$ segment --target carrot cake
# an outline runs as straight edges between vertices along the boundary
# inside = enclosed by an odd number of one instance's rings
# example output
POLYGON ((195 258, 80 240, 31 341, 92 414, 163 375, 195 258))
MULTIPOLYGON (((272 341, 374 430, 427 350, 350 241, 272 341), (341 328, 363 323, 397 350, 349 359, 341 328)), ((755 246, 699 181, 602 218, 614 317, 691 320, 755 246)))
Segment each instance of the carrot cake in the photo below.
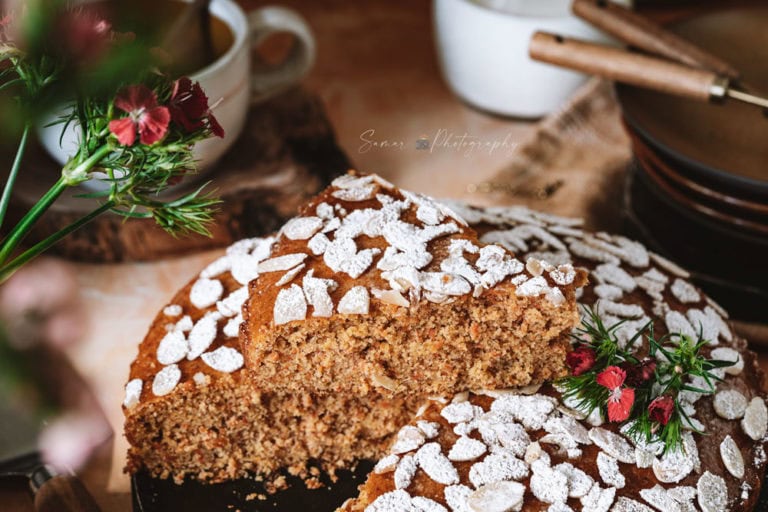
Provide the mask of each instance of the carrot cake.
POLYGON ((377 176, 351 173, 337 179, 280 230, 270 258, 258 264, 259 279, 252 281, 244 311, 242 349, 252 382, 261 390, 288 392, 307 389, 350 396, 364 396, 373 389, 384 390, 394 396, 427 396, 469 389, 506 387, 550 380, 564 375, 569 333, 578 321, 574 295, 584 276, 569 264, 554 266, 534 258, 522 260, 498 245, 480 243, 474 230, 448 208, 429 198, 398 189, 377 176))

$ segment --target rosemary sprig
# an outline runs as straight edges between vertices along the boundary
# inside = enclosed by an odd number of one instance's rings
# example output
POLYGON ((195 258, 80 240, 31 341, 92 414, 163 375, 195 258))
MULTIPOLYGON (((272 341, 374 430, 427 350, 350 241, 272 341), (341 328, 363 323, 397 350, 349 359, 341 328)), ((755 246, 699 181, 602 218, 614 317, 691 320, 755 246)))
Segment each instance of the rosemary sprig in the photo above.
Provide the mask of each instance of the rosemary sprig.
POLYGON ((623 321, 606 328, 596 311, 586 308, 582 326, 574 332, 575 350, 568 359, 573 373, 557 382, 565 400, 574 403, 576 408, 587 415, 599 410, 603 418, 627 425, 627 434, 639 442, 649 443, 657 439, 664 443, 664 452, 681 448, 684 428, 702 433, 683 408, 681 397, 683 392, 710 394, 715 392, 717 382, 722 380, 715 370, 736 364, 736 362, 707 359, 700 351, 710 342, 703 338, 701 329, 696 340, 678 333, 671 333, 658 339, 653 335, 653 323, 649 322, 639 329, 623 348, 616 334, 623 321), (640 359, 632 348, 644 339, 648 341, 648 356, 640 359), (706 387, 691 385, 691 378, 706 382, 706 387))

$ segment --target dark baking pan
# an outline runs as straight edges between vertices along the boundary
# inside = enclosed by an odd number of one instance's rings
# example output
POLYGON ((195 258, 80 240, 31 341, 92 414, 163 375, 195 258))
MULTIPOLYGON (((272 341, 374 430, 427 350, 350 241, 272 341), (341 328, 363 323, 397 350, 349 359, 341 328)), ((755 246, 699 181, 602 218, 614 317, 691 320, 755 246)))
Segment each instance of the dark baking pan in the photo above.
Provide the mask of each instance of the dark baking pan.
MULTIPOLYGON (((639 137, 683 175, 710 188, 753 201, 768 202, 768 121, 754 107, 732 101, 722 105, 707 104, 623 85, 617 85, 616 90, 627 124, 639 137)), ((731 63, 742 72, 743 81, 756 91, 768 91, 768 25, 768 5, 730 9, 710 13, 675 24, 670 29, 731 63)))

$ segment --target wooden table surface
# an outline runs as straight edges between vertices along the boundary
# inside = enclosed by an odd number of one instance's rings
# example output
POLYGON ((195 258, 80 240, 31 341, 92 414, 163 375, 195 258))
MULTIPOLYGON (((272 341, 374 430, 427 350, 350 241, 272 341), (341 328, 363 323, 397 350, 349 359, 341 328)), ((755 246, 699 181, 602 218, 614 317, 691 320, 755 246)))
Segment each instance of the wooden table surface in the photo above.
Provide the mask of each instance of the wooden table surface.
MULTIPOLYGON (((467 193, 467 185, 490 179, 510 156, 503 152, 466 154, 448 147, 428 152, 416 150, 415 141, 422 136, 434 137, 438 132, 458 136, 465 134, 485 140, 522 140, 531 130, 532 122, 499 118, 470 109, 450 93, 440 76, 432 35, 430 4, 429 0, 348 2, 340 0, 281 0, 281 4, 298 9, 311 24, 318 41, 318 61, 306 81, 307 87, 321 95, 342 146, 359 169, 377 173, 406 188, 438 196, 464 198, 477 203, 483 200, 467 193), (379 144, 365 144, 372 139, 379 144)), ((67 352, 70 359, 91 386, 116 432, 112 442, 106 444, 83 472, 83 478, 104 511, 128 512, 130 508, 127 478, 120 472, 125 451, 120 406, 129 363, 154 314, 168 299, 218 251, 158 262, 111 265, 75 265, 81 289, 80 299, 88 314, 85 339, 67 352)), ((1 510, 32 510, 29 498, 22 487, 0 481, 1 510)), ((244 7, 256 7, 264 3, 242 0, 244 7)), ((763 366, 768 370, 768 357, 761 355, 763 366)), ((281 41, 272 42, 275 51, 280 51, 281 41)))

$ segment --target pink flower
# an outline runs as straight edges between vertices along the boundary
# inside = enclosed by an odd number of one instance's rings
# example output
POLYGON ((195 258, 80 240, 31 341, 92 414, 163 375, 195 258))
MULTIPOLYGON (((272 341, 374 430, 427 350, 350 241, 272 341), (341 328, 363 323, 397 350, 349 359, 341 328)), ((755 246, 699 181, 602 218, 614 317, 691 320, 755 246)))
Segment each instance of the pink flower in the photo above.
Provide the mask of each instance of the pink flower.
POLYGON ((571 352, 567 354, 566 359, 567 364, 571 370, 572 375, 578 376, 592 368, 596 359, 595 351, 591 348, 585 345, 580 345, 571 352))
POLYGON ((189 133, 203 128, 207 125, 215 136, 224 137, 224 131, 210 110, 207 96, 198 82, 193 82, 187 77, 183 77, 175 81, 172 92, 169 107, 172 120, 189 133))
POLYGON ((114 134, 122 145, 130 146, 134 144, 137 130, 142 144, 150 145, 162 139, 167 133, 170 120, 170 113, 167 107, 158 105, 156 94, 145 85, 133 85, 123 88, 117 95, 114 102, 115 107, 127 113, 126 117, 110 121, 109 126, 110 132, 114 134))
POLYGON ((648 414, 650 419, 665 426, 669 421, 672 415, 674 408, 674 399, 669 396, 659 396, 650 403, 648 407, 648 414))
POLYGON ((105 55, 109 47, 112 36, 112 26, 95 8, 87 7, 67 8, 60 16, 58 22, 57 40, 61 42, 61 49, 76 63, 94 63, 105 55))
POLYGON ((635 399, 635 391, 631 388, 622 388, 626 378, 626 372, 617 366, 610 366, 596 376, 596 382, 600 385, 609 389, 611 392, 608 399, 607 408, 609 421, 614 422, 620 422, 624 421, 628 418, 635 399))

